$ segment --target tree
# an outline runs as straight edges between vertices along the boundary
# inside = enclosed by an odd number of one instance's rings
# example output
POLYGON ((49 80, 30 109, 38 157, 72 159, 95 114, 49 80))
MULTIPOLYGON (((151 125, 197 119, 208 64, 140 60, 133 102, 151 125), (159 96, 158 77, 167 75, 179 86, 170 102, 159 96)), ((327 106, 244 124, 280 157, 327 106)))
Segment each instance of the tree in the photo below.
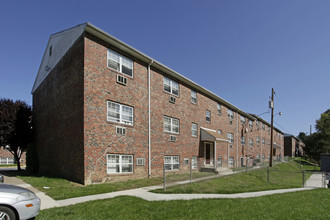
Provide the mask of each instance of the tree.
POLYGON ((15 101, 8 99, 0 99, 0 145, 10 151, 13 155, 17 163, 18 170, 21 170, 20 161, 22 154, 27 148, 28 144, 32 142, 32 109, 29 105, 24 102, 19 100, 15 101))
POLYGON ((308 135, 307 135, 301 131, 298 136, 305 144, 304 151, 307 156, 308 154, 308 157, 316 162, 320 163, 320 154, 323 153, 330 153, 330 109, 321 114, 321 118, 316 121, 316 132, 312 134, 308 135))

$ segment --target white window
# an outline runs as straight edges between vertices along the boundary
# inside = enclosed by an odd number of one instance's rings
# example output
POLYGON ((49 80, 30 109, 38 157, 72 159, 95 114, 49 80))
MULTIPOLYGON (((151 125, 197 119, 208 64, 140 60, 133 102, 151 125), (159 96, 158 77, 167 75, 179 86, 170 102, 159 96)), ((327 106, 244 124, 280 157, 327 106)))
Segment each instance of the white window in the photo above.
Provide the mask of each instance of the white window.
POLYGON ((251 150, 253 146, 253 139, 249 139, 249 145, 251 146, 251 150))
POLYGON ((179 95, 179 84, 176 82, 166 77, 164 77, 164 91, 165 91, 177 96, 179 95))
POLYGON ((206 122, 210 122, 211 120, 211 112, 207 110, 206 111, 206 122))
POLYGON ((195 91, 191 90, 191 102, 195 104, 197 103, 197 93, 195 91))
POLYGON ((265 139, 263 137, 262 141, 262 145, 266 144, 265 143, 265 139))
POLYGON ((259 128, 260 124, 259 126, 259 121, 256 121, 256 127, 259 128))
POLYGON ((227 111, 227 115, 229 119, 233 120, 234 117, 233 112, 232 110, 228 109, 227 111))
POLYGON ((167 116, 164 116, 164 131, 167 132, 174 133, 178 134, 179 132, 179 119, 172 118, 167 116))
POLYGON ((197 137, 198 127, 198 125, 194 123, 192 123, 192 125, 191 129, 192 135, 193 137, 197 137))
POLYGON ((145 158, 137 158, 137 165, 140 166, 144 166, 145 164, 145 158))
POLYGON ((244 145, 245 145, 245 137, 242 136, 241 139, 241 144, 244 145))
POLYGON ((197 156, 193 156, 192 159, 192 169, 197 169, 197 156))
POLYGON ((270 140, 268 140, 268 145, 270 145, 270 140))
POLYGON ((234 165, 234 157, 229 157, 228 165, 229 167, 233 167, 234 165))
POLYGON ((109 49, 108 50, 108 67, 109 67, 118 71, 131 77, 133 77, 133 61, 109 49))
POLYGON ((245 117, 241 116, 240 117, 241 124, 245 124, 245 117))
POLYGON ((260 140, 258 136, 256 138, 257 146, 261 145, 260 144, 260 140))
POLYGON ((249 127, 252 128, 253 128, 253 121, 249 120, 249 127))
POLYGON ((189 163, 189 158, 184 158, 183 164, 186 165, 190 164, 189 163))
POLYGON ((133 155, 128 155, 112 154, 108 154, 107 157, 107 172, 108 174, 125 173, 133 173, 133 155))
POLYGON ((109 101, 107 103, 107 120, 109 121, 121 123, 126 124, 133 125, 133 107, 128 106, 121 104, 109 101))
POLYGON ((233 143, 234 141, 234 134, 230 133, 227 133, 227 137, 230 143, 233 143))
POLYGON ((164 162, 165 170, 178 170, 179 168, 179 156, 164 156, 164 162))
POLYGON ((223 132, 219 129, 218 128, 217 133, 221 135, 222 133, 223 132))
POLYGON ((265 130, 265 124, 262 124, 262 129, 265 130))
POLYGON ((217 112, 220 116, 221 114, 221 104, 217 103, 217 112))

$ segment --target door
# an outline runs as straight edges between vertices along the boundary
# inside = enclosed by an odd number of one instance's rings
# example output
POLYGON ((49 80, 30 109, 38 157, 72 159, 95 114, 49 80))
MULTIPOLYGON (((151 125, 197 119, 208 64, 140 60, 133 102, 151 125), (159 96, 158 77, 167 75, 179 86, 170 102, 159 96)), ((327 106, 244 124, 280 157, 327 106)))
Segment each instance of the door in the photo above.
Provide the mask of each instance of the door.
POLYGON ((204 143, 204 152, 205 164, 209 164, 212 165, 213 163, 213 144, 211 143, 204 143))

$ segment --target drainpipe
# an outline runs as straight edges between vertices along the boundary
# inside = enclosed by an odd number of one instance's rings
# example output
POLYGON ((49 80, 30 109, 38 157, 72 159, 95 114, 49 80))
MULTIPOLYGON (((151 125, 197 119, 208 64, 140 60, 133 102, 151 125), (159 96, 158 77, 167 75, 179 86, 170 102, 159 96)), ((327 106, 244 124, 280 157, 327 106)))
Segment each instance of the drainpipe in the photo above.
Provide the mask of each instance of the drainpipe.
POLYGON ((236 167, 238 167, 238 139, 239 141, 238 132, 238 110, 236 113, 236 167))
POLYGON ((149 161, 148 165, 149 165, 148 169, 149 173, 148 174, 150 178, 151 174, 151 104, 150 85, 150 66, 152 65, 153 61, 152 59, 148 65, 148 155, 149 153, 148 158, 149 156, 148 161, 149 161))

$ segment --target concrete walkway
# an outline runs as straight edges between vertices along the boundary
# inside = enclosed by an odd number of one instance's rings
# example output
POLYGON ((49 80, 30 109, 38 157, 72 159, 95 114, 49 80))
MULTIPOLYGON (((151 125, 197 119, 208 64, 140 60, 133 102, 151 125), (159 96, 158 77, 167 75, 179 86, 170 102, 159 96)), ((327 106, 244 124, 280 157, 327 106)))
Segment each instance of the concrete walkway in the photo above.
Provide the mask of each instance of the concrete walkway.
MULTIPOLYGON (((62 200, 54 200, 50 197, 39 191, 30 185, 15 177, 5 176, 5 183, 16 185, 27 188, 36 193, 36 194, 41 200, 41 210, 57 207, 62 207, 95 200, 106 199, 114 198, 120 196, 132 196, 140 198, 149 201, 159 201, 182 200, 202 199, 239 198, 248 198, 279 194, 291 192, 301 191, 313 189, 316 187, 322 187, 322 174, 313 174, 306 182, 307 187, 303 188, 282 189, 278 190, 273 190, 254 192, 243 193, 229 194, 162 194, 149 192, 152 190, 159 189, 163 187, 160 185, 120 191, 108 193, 79 197, 62 200)), ((190 181, 182 181, 174 184, 184 184, 190 181)))

